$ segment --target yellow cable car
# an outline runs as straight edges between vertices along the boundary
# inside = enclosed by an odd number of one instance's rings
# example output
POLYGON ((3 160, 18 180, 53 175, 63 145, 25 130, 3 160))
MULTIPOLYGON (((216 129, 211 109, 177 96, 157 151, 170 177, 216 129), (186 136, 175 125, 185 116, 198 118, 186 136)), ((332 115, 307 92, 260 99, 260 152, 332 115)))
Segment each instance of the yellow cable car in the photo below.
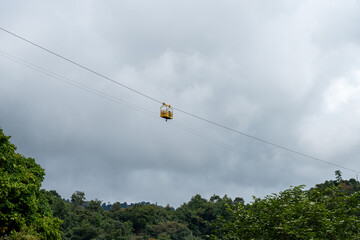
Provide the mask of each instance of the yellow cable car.
POLYGON ((168 119, 173 119, 173 108, 171 108, 171 105, 168 105, 164 103, 163 104, 160 108, 160 117, 165 118, 167 122, 168 119))

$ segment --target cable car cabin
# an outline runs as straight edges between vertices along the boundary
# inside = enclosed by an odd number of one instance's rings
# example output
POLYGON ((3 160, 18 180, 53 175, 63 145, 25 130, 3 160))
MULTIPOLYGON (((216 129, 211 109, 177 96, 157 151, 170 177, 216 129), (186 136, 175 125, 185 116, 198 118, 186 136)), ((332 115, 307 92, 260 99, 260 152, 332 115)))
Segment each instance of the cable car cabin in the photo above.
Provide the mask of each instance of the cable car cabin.
POLYGON ((164 103, 163 104, 160 108, 160 117, 165 118, 167 122, 168 119, 173 119, 173 108, 171 108, 171 105, 168 105, 164 103))

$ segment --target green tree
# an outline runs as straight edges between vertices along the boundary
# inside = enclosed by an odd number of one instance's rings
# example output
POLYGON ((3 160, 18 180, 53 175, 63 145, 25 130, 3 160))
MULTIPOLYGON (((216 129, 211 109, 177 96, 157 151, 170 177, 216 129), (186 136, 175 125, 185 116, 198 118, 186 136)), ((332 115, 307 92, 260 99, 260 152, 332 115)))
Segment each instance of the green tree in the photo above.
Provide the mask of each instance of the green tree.
MULTIPOLYGON (((233 201, 229 198, 226 195, 222 198, 216 195, 212 196, 209 201, 203 198, 197 193, 188 203, 185 203, 175 211, 175 216, 178 221, 188 225, 187 226, 192 232, 194 236, 206 238, 206 236, 211 234, 214 229, 213 224, 216 220, 219 215, 223 215, 226 219, 229 215, 226 210, 226 205, 232 205, 233 201)), ((237 198, 237 202, 243 202, 242 198, 237 198)))
POLYGON ((71 199, 71 203, 75 205, 82 206, 84 206, 86 203, 85 193, 80 191, 76 191, 76 192, 72 194, 71 199))
POLYGON ((331 187, 321 191, 314 189, 310 191, 304 191, 302 186, 291 188, 277 194, 265 197, 264 199, 254 198, 253 203, 246 205, 241 204, 229 205, 228 211, 231 217, 227 220, 219 216, 219 221, 216 225, 216 232, 211 239, 358 239, 360 236, 360 192, 350 195, 340 194, 341 190, 336 187, 331 187))
MULTIPOLYGON (((330 187, 334 187, 335 186, 339 187, 340 192, 339 193, 339 194, 343 194, 350 195, 360 190, 360 183, 356 180, 353 178, 346 180, 342 179, 341 172, 342 171, 338 170, 336 171, 335 172, 335 176, 336 180, 325 181, 324 183, 318 184, 314 187, 317 189, 323 191, 330 187)), ((311 190, 314 189, 313 187, 311 190)))
POLYGON ((43 169, 31 158, 27 158, 16 152, 16 147, 8 141, 11 138, 4 135, 2 129, 0 129, 0 236, 7 235, 16 239, 33 236, 40 239, 60 239, 60 233, 59 226, 61 222, 58 218, 53 217, 45 195, 40 189, 45 174, 43 169))
POLYGON ((155 231, 158 238, 161 239, 182 240, 189 239, 197 239, 197 238, 193 236, 192 232, 187 228, 185 224, 180 223, 176 221, 166 221, 168 222, 160 223, 158 224, 153 226, 154 231, 155 231))
POLYGON ((153 225, 163 222, 169 221, 171 218, 171 213, 164 208, 153 204, 144 205, 140 204, 135 204, 135 206, 127 208, 121 211, 121 210, 116 213, 118 219, 125 222, 130 220, 133 224, 133 229, 136 234, 153 234, 153 225))
MULTIPOLYGON (((112 239, 123 240, 131 239, 133 233, 132 222, 128 221, 123 222, 119 220, 116 211, 105 211, 102 207, 101 201, 97 199, 88 201, 86 201, 85 194, 84 192, 76 191, 71 198, 71 202, 63 199, 55 191, 45 192, 54 215, 63 220, 63 222, 60 227, 63 233, 61 238, 65 240, 83 239, 114 240, 112 239)), ((121 212, 125 209, 119 208, 121 212)))
POLYGON ((116 212, 122 210, 122 208, 120 202, 116 202, 112 204, 110 208, 110 212, 116 212))
POLYGON ((336 180, 339 182, 343 181, 342 180, 342 172, 340 170, 336 170, 335 172, 336 180))

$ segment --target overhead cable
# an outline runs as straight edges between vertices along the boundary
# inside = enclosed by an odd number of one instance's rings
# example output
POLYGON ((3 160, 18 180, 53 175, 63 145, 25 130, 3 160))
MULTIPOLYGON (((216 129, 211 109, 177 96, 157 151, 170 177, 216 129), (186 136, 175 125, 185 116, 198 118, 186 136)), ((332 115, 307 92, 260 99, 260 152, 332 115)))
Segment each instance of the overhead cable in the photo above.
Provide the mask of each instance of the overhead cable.
POLYGON ((145 94, 141 92, 116 81, 102 74, 83 65, 76 62, 57 53, 39 45, 27 39, 7 30, 1 27, 0 28, 0 29, 26 42, 43 50, 62 59, 75 65, 96 75, 107 80, 112 82, 125 88, 138 94, 142 95, 142 96, 147 98, 158 103, 162 103, 162 102, 145 94))
POLYGON ((151 116, 158 119, 158 115, 132 103, 113 96, 104 92, 98 90, 76 81, 70 79, 66 77, 48 70, 19 58, 12 55, 1 50, 0 51, 0 56, 9 60, 36 71, 53 78, 74 86, 81 89, 92 93, 96 95, 107 99, 117 103, 136 110, 151 116))
POLYGON ((337 167, 350 171, 358 173, 360 173, 360 172, 346 167, 341 166, 337 164, 314 157, 311 156, 295 150, 290 149, 274 143, 264 140, 234 129, 221 124, 215 122, 184 111, 175 107, 173 107, 173 109, 193 117, 209 123, 217 126, 222 128, 253 139, 281 149, 302 156, 308 158, 337 167))
MULTIPOLYGON (((309 155, 280 145, 245 133, 226 126, 196 115, 180 109, 173 106, 173 109, 195 118, 209 123, 227 130, 250 138, 252 139, 269 145, 295 154, 317 161, 327 164, 353 172, 360 173, 360 171, 355 170, 327 161, 314 157, 309 155)), ((74 61, 57 53, 35 43, 10 31, 5 29, 0 26, 0 30, 12 35, 30 44, 47 52, 60 58, 77 66, 94 74, 111 82, 127 89, 149 99, 158 103, 162 104, 162 101, 156 99, 133 88, 129 87, 110 78, 100 73, 74 61)))
MULTIPOLYGON (((81 83, 68 78, 62 75, 58 74, 24 60, 14 56, 1 50, 0 51, 0 56, 1 56, 9 60, 36 71, 53 78, 66 83, 104 98, 114 102, 125 106, 129 108, 143 113, 153 118, 159 119, 157 114, 144 108, 111 95, 93 88, 81 83)), ((169 121, 170 124, 187 132, 193 135, 195 135, 205 140, 221 147, 227 150, 235 153, 249 160, 254 161, 272 168, 280 170, 287 175, 301 179, 305 179, 309 180, 316 181, 310 177, 300 176, 297 173, 290 169, 278 166, 275 164, 268 161, 260 160, 252 154, 245 152, 237 147, 231 145, 209 136, 196 130, 189 127, 175 120, 171 120, 173 121, 169 121)))

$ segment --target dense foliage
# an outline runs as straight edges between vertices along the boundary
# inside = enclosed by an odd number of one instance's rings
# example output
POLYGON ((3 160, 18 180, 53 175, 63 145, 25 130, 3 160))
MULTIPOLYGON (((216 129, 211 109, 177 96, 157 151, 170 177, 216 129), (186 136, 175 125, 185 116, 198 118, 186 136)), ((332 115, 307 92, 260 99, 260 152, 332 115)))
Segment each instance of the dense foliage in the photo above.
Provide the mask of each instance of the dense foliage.
POLYGON ((44 178, 44 170, 31 158, 27 158, 15 152, 16 147, 8 141, 10 137, 5 136, 0 128, 0 235, 4 238, 9 238, 22 239, 26 238, 45 239, 60 239, 60 235, 59 226, 61 222, 58 218, 54 218, 44 195, 44 191, 40 191, 41 184, 44 178))
POLYGON ((339 170, 335 172, 336 180, 330 180, 317 185, 309 190, 304 190, 304 186, 292 187, 282 192, 261 198, 254 198, 251 203, 245 204, 242 198, 237 198, 233 200, 227 196, 221 197, 214 195, 208 200, 196 195, 188 202, 175 209, 169 206, 164 207, 144 202, 136 204, 119 203, 107 204, 98 199, 87 201, 84 192, 78 191, 73 194, 70 200, 65 200, 55 191, 40 190, 41 184, 44 178, 44 171, 33 159, 25 157, 15 152, 16 148, 3 133, 0 128, 0 239, 58 239, 81 240, 95 239, 99 240, 152 239, 167 240, 234 239, 360 239, 360 184, 356 179, 343 180, 339 170))
MULTIPOLYGON (((71 201, 67 201, 63 199, 54 191, 47 192, 48 201, 50 204, 54 215, 64 221, 60 228, 63 232, 62 239, 68 239, 160 239, 165 240, 169 239, 182 240, 203 239, 214 231, 214 224, 218 215, 227 215, 225 206, 235 204, 230 198, 226 197, 213 196, 209 201, 203 198, 199 195, 194 196, 191 200, 175 210, 169 206, 164 207, 153 204, 135 204, 125 208, 118 202, 112 204, 109 211, 105 210, 100 200, 93 200, 87 201, 83 192, 76 192, 71 196, 71 201)), ((242 198, 237 200, 243 202, 242 198)))
POLYGON ((70 201, 65 201, 54 191, 49 192, 49 200, 52 204, 54 215, 64 220, 62 227, 63 239, 172 239, 176 240, 181 239, 360 239, 360 192, 358 191, 359 183, 353 179, 347 180, 342 180, 328 181, 309 190, 303 190, 304 186, 292 187, 282 192, 268 196, 262 199, 256 197, 252 203, 246 204, 240 197, 233 200, 225 196, 221 198, 215 195, 208 200, 196 195, 188 202, 176 209, 169 207, 163 207, 152 204, 137 204, 125 208, 119 203, 112 204, 108 212, 101 205, 101 201, 97 200, 86 201, 84 192, 75 192, 70 201))
POLYGON ((212 239, 357 239, 360 235, 360 192, 349 195, 344 194, 339 188, 334 187, 328 188, 323 191, 316 189, 309 191, 304 191, 300 186, 291 188, 280 193, 265 197, 264 199, 254 198, 253 202, 247 205, 239 204, 228 207, 228 211, 231 215, 230 220, 226 220, 221 217, 217 225, 216 235, 212 239))

